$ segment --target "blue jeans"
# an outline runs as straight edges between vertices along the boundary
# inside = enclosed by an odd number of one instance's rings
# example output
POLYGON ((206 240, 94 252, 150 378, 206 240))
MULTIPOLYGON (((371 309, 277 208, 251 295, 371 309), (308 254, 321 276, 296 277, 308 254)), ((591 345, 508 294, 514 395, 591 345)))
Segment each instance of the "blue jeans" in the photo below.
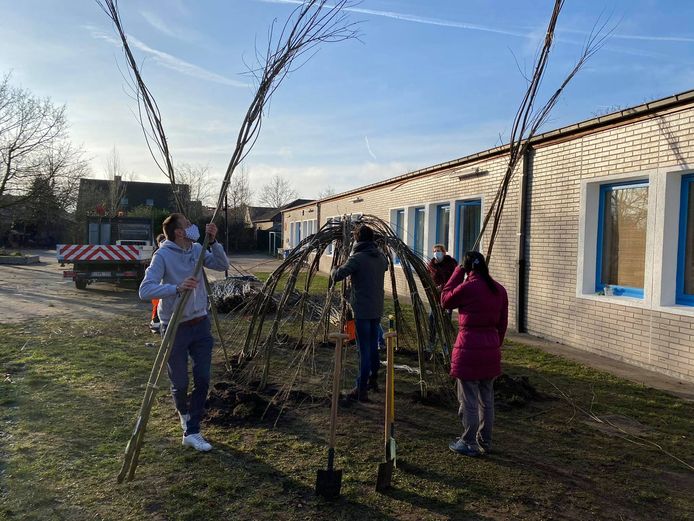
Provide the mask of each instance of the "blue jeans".
POLYGON ((214 342, 211 332, 211 324, 209 318, 192 325, 179 325, 167 365, 168 374, 171 384, 171 391, 176 409, 182 415, 189 414, 190 418, 187 423, 186 435, 194 434, 199 432, 210 381, 212 348, 214 342), (192 361, 193 385, 190 401, 188 399, 188 356, 192 361))
POLYGON ((360 357, 360 369, 356 384, 358 389, 362 391, 366 391, 368 384, 369 377, 377 378, 380 365, 380 361, 378 351, 378 344, 380 323, 380 319, 355 319, 357 341, 360 357))

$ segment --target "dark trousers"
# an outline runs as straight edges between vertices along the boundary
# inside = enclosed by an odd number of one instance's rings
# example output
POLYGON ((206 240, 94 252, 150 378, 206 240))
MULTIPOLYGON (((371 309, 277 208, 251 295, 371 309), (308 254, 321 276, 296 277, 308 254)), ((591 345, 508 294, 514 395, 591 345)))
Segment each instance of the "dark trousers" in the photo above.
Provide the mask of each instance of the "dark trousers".
MULTIPOLYGON (((435 326, 434 315, 433 311, 430 311, 429 318, 430 335, 429 340, 429 349, 433 352, 436 341, 437 336, 437 332, 435 326)), ((448 355, 449 347, 444 341, 443 348, 443 352, 448 355)), ((449 320, 452 318, 452 314, 453 310, 444 310, 444 314, 448 314, 449 320)))
POLYGON ((214 342, 211 333, 211 324, 209 318, 192 325, 179 325, 167 366, 168 374, 171 384, 171 391, 176 409, 181 414, 189 414, 190 418, 187 423, 186 435, 194 434, 199 432, 210 381, 212 347, 214 342), (189 401, 188 397, 188 360, 189 356, 192 361, 193 386, 189 401))
POLYGON ((458 413, 463 425, 463 433, 462 438, 465 443, 474 447, 478 445, 478 440, 487 446, 491 446, 494 417, 494 402, 493 379, 477 380, 464 380, 456 379, 458 398, 460 405, 458 413))
POLYGON ((380 365, 380 361, 378 351, 378 346, 380 319, 355 319, 357 341, 360 357, 359 374, 357 380, 357 387, 362 391, 366 391, 368 384, 369 377, 377 378, 380 365))

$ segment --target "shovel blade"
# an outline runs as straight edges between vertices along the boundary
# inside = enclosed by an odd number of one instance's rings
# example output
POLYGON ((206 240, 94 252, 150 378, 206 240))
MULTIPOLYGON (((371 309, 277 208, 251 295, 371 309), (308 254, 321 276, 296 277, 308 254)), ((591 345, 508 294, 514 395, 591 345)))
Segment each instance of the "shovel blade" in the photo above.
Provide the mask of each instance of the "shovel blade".
POLYGON ((340 495, 342 475, 342 470, 337 470, 334 469, 330 470, 318 470, 316 480, 316 494, 327 499, 337 499, 340 495))
POLYGON ((389 459, 388 461, 379 464, 378 469, 378 473, 376 487, 376 492, 383 492, 391 487, 391 483, 393 471, 394 461, 389 459))
POLYGON ((397 460, 396 449, 397 445, 395 439, 391 437, 386 445, 386 461, 393 461, 393 466, 397 468, 396 458, 397 460))

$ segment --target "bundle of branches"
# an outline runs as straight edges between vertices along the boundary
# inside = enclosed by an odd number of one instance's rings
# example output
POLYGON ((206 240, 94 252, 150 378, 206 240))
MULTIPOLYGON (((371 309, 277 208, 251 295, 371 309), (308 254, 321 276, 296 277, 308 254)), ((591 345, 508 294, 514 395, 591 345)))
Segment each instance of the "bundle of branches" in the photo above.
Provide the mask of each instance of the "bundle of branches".
POLYGON ((399 341, 407 338, 415 341, 420 377, 420 394, 425 397, 428 389, 436 383, 441 387, 451 387, 444 384, 445 374, 441 369, 449 364, 448 353, 442 347, 452 345, 454 330, 450 320, 439 305, 440 297, 438 290, 420 256, 409 248, 392 230, 388 223, 373 215, 364 215, 354 219, 349 216, 330 220, 315 233, 301 241, 267 280, 261 292, 248 305, 245 312, 251 317, 240 358, 255 360, 255 364, 240 364, 248 374, 234 375, 235 379, 250 382, 258 381, 261 389, 267 385, 274 349, 286 342, 287 330, 296 335, 294 339, 298 354, 290 363, 295 370, 281 391, 287 396, 306 368, 315 368, 316 347, 327 342, 327 335, 331 322, 342 329, 346 320, 348 281, 343 282, 341 290, 338 286, 328 285, 320 311, 311 321, 309 311, 316 275, 327 251, 331 248, 330 269, 335 268, 347 260, 353 244, 353 232, 356 225, 366 224, 374 230, 376 243, 388 260, 392 302, 399 341), (400 299, 395 267, 401 270, 406 282, 406 294, 411 302, 412 314, 410 319, 406 319, 400 299), (426 300, 434 316, 433 324, 438 342, 433 346, 432 367, 428 370, 425 350, 430 338, 429 311, 425 305, 426 300), (265 327, 270 307, 276 305, 277 309, 269 327, 265 327), (306 276, 299 288, 299 276, 302 272, 306 276), (297 303, 292 297, 298 292, 300 297, 297 303))
MULTIPOLYGON (((257 52, 257 66, 249 70, 257 84, 255 94, 240 126, 233 152, 225 173, 212 221, 216 219, 229 187, 232 174, 250 152, 259 136, 266 109, 274 93, 290 72, 297 68, 316 51, 319 45, 330 42, 339 42, 357 37, 354 23, 348 22, 345 11, 351 4, 351 0, 339 0, 330 4, 325 0, 308 0, 296 7, 278 33, 274 22, 270 27, 266 50, 257 52)), ((159 108, 151 92, 145 83, 128 42, 128 38, 119 13, 117 0, 95 0, 112 21, 122 44, 131 79, 131 87, 138 104, 140 124, 151 154, 157 165, 175 188, 176 182, 172 157, 159 108)), ((190 296, 190 291, 185 291, 177 302, 167 329, 156 357, 133 433, 127 446, 124 462, 117 478, 118 482, 133 479, 150 411, 153 404, 158 382, 165 368, 178 327, 182 312, 190 296)), ((196 264, 194 271, 196 276, 201 273, 204 257, 202 253, 196 264)), ((205 235, 202 251, 206 251, 211 237, 205 235)), ((177 207, 182 208, 182 201, 177 198, 177 207)))
POLYGON ((494 198, 487 212, 473 249, 477 250, 489 223, 493 219, 492 229, 488 239, 486 258, 489 263, 501 220, 508 190, 519 162, 523 159, 531 148, 532 139, 547 119, 566 87, 585 64, 605 43, 611 31, 607 30, 607 21, 601 24, 596 23, 588 37, 576 63, 559 86, 538 111, 536 107, 538 91, 543 80, 551 51, 554 44, 554 35, 558 19, 564 4, 564 0, 555 0, 545 37, 536 57, 531 77, 525 76, 527 88, 512 123, 509 145, 509 158, 504 175, 494 198))
POLYGON ((228 313, 243 307, 257 294, 259 293, 262 287, 262 282, 253 275, 243 275, 241 276, 229 276, 223 280, 216 281, 211 283, 211 296, 213 304, 220 313, 228 313))

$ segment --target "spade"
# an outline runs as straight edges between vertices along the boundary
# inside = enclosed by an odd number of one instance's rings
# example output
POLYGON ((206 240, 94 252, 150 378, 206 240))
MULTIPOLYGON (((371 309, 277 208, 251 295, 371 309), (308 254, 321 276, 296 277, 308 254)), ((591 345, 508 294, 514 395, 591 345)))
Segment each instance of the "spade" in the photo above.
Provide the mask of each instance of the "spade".
POLYGON ((384 335, 387 347, 386 395, 385 406, 385 426, 384 430, 385 446, 385 462, 379 464, 376 491, 382 492, 390 488, 393 470, 396 463, 396 444, 394 436, 394 346, 397 337, 397 333, 393 331, 393 322, 391 317, 391 323, 389 332, 384 335))
POLYGON ((334 333, 328 337, 336 342, 335 355, 330 423, 327 470, 317 470, 316 483, 316 494, 328 499, 334 499, 338 498, 340 494, 342 475, 342 470, 338 470, 334 469, 335 441, 339 390, 341 370, 342 352, 343 341, 347 339, 348 335, 340 333, 334 333))

